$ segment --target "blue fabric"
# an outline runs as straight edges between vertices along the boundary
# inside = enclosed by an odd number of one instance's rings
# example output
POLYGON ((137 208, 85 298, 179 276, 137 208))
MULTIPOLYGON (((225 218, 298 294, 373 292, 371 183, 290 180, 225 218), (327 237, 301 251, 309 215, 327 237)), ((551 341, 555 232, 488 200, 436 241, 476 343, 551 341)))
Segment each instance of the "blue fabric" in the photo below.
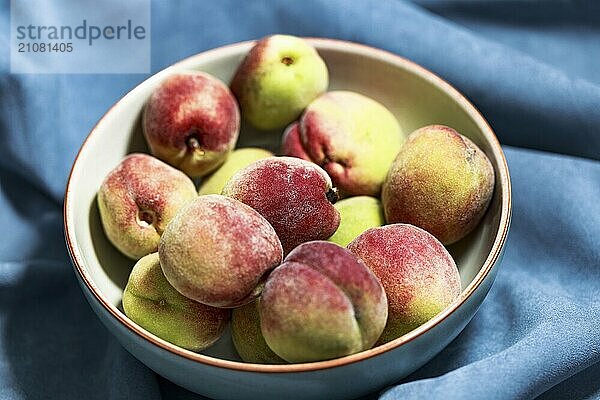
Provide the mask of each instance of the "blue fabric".
MULTIPOLYGON (((152 3, 152 71, 156 71, 184 57, 214 47, 276 32, 347 39, 390 50, 413 60, 438 73, 467 95, 491 122, 505 148, 513 183, 514 213, 504 261, 490 295, 462 334, 426 366, 379 395, 385 400, 413 398, 444 399, 585 399, 600 398, 600 161, 600 6, 598 2, 538 1, 421 1, 410 3, 394 0, 345 1, 341 0, 267 1, 190 1, 152 3)), ((8 55, 9 11, 6 1, 0 11, 0 220, 3 234, 0 243, 0 397, 11 399, 61 398, 66 399, 193 399, 200 398, 156 375, 122 349, 94 316, 77 285, 63 242, 61 202, 70 166, 86 134, 107 108, 129 89, 144 79, 145 75, 10 75, 8 55)))

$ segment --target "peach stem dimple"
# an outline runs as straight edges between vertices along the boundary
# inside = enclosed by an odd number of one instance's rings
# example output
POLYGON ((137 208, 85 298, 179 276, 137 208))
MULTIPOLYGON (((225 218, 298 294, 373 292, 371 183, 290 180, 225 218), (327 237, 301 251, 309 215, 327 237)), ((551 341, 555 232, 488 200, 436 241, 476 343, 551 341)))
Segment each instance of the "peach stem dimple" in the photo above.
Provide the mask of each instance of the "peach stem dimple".
POLYGON ((195 136, 189 136, 186 141, 186 145, 190 151, 192 151, 200 155, 204 155, 204 150, 202 150, 200 140, 195 136))
POLYGON ((139 209, 138 214, 138 224, 143 227, 147 227, 152 225, 154 222, 154 213, 148 210, 139 209))
POLYGON ((287 66, 288 66, 294 63, 294 59, 288 56, 284 56, 286 57, 282 57, 281 62, 287 66))

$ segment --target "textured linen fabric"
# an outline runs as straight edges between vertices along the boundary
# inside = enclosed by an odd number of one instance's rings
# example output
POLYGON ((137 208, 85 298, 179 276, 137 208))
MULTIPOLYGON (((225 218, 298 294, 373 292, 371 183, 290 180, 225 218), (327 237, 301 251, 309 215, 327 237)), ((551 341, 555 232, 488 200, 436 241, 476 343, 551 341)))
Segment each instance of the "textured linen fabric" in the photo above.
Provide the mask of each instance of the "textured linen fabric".
MULTIPOLYGON (((505 255, 496 282, 476 316, 458 338, 428 364, 390 388, 369 397, 387 399, 587 399, 600 398, 600 124, 600 3, 589 1, 420 1, 412 3, 396 0, 186 1, 157 1, 152 4, 152 72, 186 56, 222 45, 275 33, 341 38, 383 48, 408 58, 439 74, 468 96, 492 124, 506 152, 513 185, 513 218, 505 255)), ((62 199, 70 166, 87 133, 112 103, 147 76, 143 75, 15 75, 8 73, 9 1, 0 5, 0 238, 0 399, 197 399, 201 398, 159 377, 126 352, 96 318, 79 289, 63 243, 62 199)))

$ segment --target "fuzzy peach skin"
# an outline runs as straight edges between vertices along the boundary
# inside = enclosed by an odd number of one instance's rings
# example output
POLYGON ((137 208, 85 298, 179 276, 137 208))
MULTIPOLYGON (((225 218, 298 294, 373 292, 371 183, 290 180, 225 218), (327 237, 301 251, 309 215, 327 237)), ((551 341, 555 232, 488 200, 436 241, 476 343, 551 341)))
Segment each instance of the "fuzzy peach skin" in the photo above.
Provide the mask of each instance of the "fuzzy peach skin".
POLYGON ((181 210, 164 231, 159 246, 160 263, 166 278, 175 289, 185 296, 201 303, 217 307, 235 307, 250 302, 259 295, 267 273, 281 263, 283 257, 281 244, 273 228, 260 214, 250 207, 236 200, 219 195, 206 195, 198 197, 185 208, 181 210))
POLYGON ((325 169, 343 196, 368 195, 378 197, 389 169, 405 138, 400 126, 392 113, 380 103, 363 95, 348 91, 332 91, 321 95, 308 106, 300 120, 300 137, 304 150, 311 160, 325 169))
POLYGON ((421 128, 411 134, 393 164, 383 188, 382 199, 387 223, 403 222, 413 224, 430 232, 446 245, 456 242, 473 230, 482 218, 492 198, 494 185, 494 170, 485 153, 470 140, 449 127, 441 125, 434 125, 421 128))
POLYGON ((451 303, 459 296, 461 288, 459 272, 454 261, 446 249, 434 236, 419 228, 408 224, 393 224, 367 230, 348 245, 348 249, 361 258, 380 280, 387 294, 389 312, 387 324, 377 344, 382 344, 399 337, 428 321, 451 303))
POLYGON ((180 169, 192 177, 204 176, 212 171, 225 161, 230 151, 234 148, 239 134, 240 122, 240 113, 236 99, 225 84, 211 75, 196 71, 178 73, 167 78, 151 96, 146 106, 143 118, 143 132, 153 155, 180 169))
POLYGON ((212 345, 221 335, 230 317, 230 310, 207 306, 187 298, 174 289, 168 282, 164 276, 160 266, 158 253, 153 253, 140 259, 133 268, 123 294, 122 303, 126 315, 143 328, 159 337, 176 345, 194 351, 200 351, 212 345))
POLYGON ((270 364, 283 364, 287 362, 275 354, 268 346, 261 331, 257 300, 253 302, 237 308, 233 309, 231 323, 232 340, 237 351, 243 361, 251 363, 270 364))
POLYGON ((287 127, 283 134, 282 139, 281 153, 282 155, 300 158, 309 161, 311 161, 310 157, 306 153, 301 142, 300 137, 299 122, 294 122, 287 127))
POLYGON ((327 67, 315 49, 307 42, 301 38, 287 35, 272 35, 259 40, 250 51, 237 70, 231 82, 231 87, 240 103, 243 117, 257 128, 265 130, 282 128, 296 119, 310 102, 327 89, 329 79, 327 67))
POLYGON ((348 250, 333 243, 322 241, 315 241, 301 244, 287 256, 284 263, 272 272, 267 281, 259 303, 261 330, 268 345, 277 355, 290 362, 306 362, 330 359, 355 353, 371 348, 383 331, 387 317, 387 303, 385 291, 376 276, 366 267, 364 263, 348 250))
POLYGON ((109 173, 100 187, 97 198, 102 225, 109 240, 124 254, 136 260, 157 250, 160 237, 168 223, 181 208, 197 197, 193 182, 182 172, 149 155, 136 153, 125 157, 118 166, 109 173))
POLYGON ((301 243, 312 240, 327 239, 336 231, 340 221, 339 213, 333 205, 337 199, 337 194, 327 173, 313 163, 293 157, 270 157, 256 162, 235 174, 223 189, 223 195, 239 200, 258 211, 274 228, 281 241, 285 254, 301 243))

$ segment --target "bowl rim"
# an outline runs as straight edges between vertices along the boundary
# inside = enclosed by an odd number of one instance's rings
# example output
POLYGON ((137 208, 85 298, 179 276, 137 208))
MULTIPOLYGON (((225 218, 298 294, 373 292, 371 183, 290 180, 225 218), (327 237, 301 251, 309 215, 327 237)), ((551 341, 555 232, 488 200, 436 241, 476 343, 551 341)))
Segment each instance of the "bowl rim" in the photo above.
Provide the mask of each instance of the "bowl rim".
POLYGON ((385 353, 416 339, 442 322, 463 305, 480 286, 496 265, 506 241, 512 212, 511 185, 507 162, 499 142, 490 125, 476 107, 459 91, 439 76, 414 62, 391 52, 359 43, 339 39, 308 37, 303 37, 319 50, 320 48, 349 52, 357 55, 370 57, 405 69, 419 76, 439 88, 455 100, 471 117, 489 143, 498 165, 498 173, 495 178, 500 181, 501 199, 501 212, 498 230, 495 235, 491 251, 477 274, 456 300, 432 319, 410 332, 385 344, 354 354, 330 360, 306 363, 288 364, 256 364, 222 359, 186 350, 162 339, 147 331, 135 323, 102 295, 84 266, 83 259, 75 245, 74 222, 70 211, 72 207, 72 191, 73 175, 78 166, 80 156, 96 132, 98 127, 111 112, 140 86, 162 73, 198 58, 215 58, 223 54, 232 53, 252 45, 256 40, 243 41, 214 48, 185 58, 149 76, 130 90, 115 103, 109 109, 96 123, 82 144, 76 156, 68 178, 63 205, 63 216, 65 240, 75 272, 96 301, 115 319, 139 337, 175 355, 210 366, 236 371, 260 373, 283 373, 315 371, 339 367, 368 359, 385 353))

